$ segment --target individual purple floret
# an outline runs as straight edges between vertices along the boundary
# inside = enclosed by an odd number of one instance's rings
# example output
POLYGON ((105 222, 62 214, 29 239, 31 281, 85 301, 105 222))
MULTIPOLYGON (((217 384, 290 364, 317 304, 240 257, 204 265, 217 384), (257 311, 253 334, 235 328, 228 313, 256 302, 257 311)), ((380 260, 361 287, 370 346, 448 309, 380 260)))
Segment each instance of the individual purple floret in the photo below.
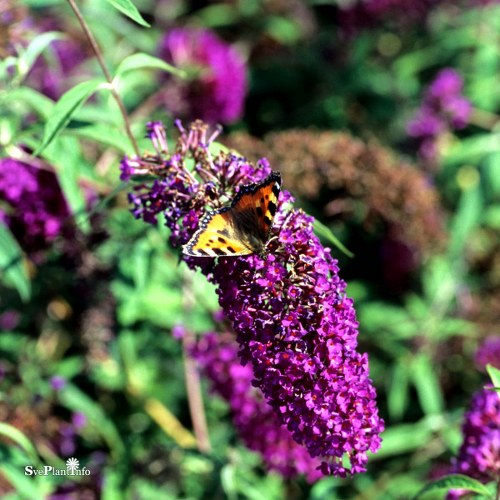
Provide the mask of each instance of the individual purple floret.
POLYGON ((470 476, 483 482, 500 481, 500 398, 498 393, 492 390, 491 386, 476 393, 473 397, 469 411, 465 415, 462 430, 464 438, 457 457, 453 463, 453 472, 470 476))
POLYGON ((264 462, 269 469, 276 471, 286 478, 291 478, 303 473, 311 482, 320 478, 322 474, 318 469, 319 460, 312 458, 305 448, 296 443, 287 429, 281 425, 272 409, 266 402, 261 391, 252 385, 253 373, 250 365, 242 366, 238 358, 238 346, 230 334, 220 335, 210 333, 203 336, 194 346, 191 353, 201 367, 205 376, 210 380, 212 390, 228 403, 232 413, 234 425, 243 441, 248 448, 261 454, 264 462))
POLYGON ((495 367, 495 368, 500 369, 500 336, 496 335, 488 336, 478 349, 475 356, 475 363, 481 370, 485 371, 487 363, 495 367))
MULTIPOLYGON (((237 336, 241 362, 252 366, 254 377, 253 384, 261 390, 282 424, 286 426, 297 443, 306 447, 311 456, 320 458, 322 473, 343 476, 365 471, 368 451, 375 452, 380 446, 384 420, 379 417, 375 399, 376 394, 368 373, 368 357, 356 351, 358 328, 352 300, 345 296, 345 283, 339 278, 337 262, 313 233, 313 219, 291 205, 292 199, 288 192, 282 190, 267 249, 267 256, 255 255, 220 259, 183 257, 191 267, 198 267, 215 283, 224 314, 232 323, 237 336)), ((172 232, 170 240, 175 247, 185 244, 193 234, 206 208, 216 209, 226 205, 243 185, 261 181, 272 172, 268 162, 262 161, 254 165, 242 157, 230 152, 210 153, 213 137, 207 137, 207 126, 196 121, 188 130, 182 129, 173 154, 166 152, 165 133, 158 124, 150 124, 149 129, 157 154, 138 159, 123 159, 122 178, 146 172, 158 178, 151 187, 145 184, 136 186, 129 196, 136 217, 152 223, 161 212, 172 232)))
POLYGON ((468 123, 472 108, 470 101, 462 96, 463 81, 460 75, 452 68, 444 68, 437 76, 425 93, 423 102, 415 117, 407 124, 407 134, 415 138, 420 142, 419 153, 424 160, 431 162, 435 160, 438 155, 437 141, 440 135, 451 130, 464 128, 468 123))
POLYGON ((160 45, 160 56, 176 67, 186 72, 186 79, 182 80, 169 77, 164 85, 163 98, 166 107, 174 115, 190 119, 198 117, 210 123, 232 123, 241 117, 247 88, 246 69, 243 59, 235 49, 220 39, 212 32, 204 29, 186 28, 177 28, 170 31, 163 39, 160 45))
POLYGON ((54 173, 46 169, 44 165, 32 164, 7 157, 0 159, 0 198, 5 202, 0 209, 0 221, 8 225, 24 250, 33 255, 47 247, 57 237, 65 233, 67 237, 72 229, 68 224, 70 211, 54 173))

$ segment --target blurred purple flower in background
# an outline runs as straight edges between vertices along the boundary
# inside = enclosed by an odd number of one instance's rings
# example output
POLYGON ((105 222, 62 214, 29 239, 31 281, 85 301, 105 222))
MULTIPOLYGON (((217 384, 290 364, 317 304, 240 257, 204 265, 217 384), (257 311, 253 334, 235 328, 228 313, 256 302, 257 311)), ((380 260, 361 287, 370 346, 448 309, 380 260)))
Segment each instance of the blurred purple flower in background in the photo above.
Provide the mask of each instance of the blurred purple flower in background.
MULTIPOLYGON (((352 300, 345 297, 345 283, 339 278, 337 263, 313 233, 313 219, 300 210, 291 208, 292 198, 288 192, 282 190, 276 215, 266 258, 254 254, 237 258, 208 259, 184 257, 190 267, 199 267, 218 286, 217 291, 224 314, 232 321, 240 348, 239 353, 242 362, 253 367, 254 385, 260 388, 281 423, 287 427, 296 442, 306 447, 310 455, 320 459, 322 473, 343 476, 365 471, 368 451, 375 452, 380 446, 380 435, 385 425, 378 415, 375 390, 368 375, 368 356, 357 352, 357 323, 352 300), (349 466, 342 459, 348 456, 349 466)), ((233 153, 220 153, 214 158, 208 149, 215 136, 207 137, 207 126, 196 121, 187 132, 180 126, 181 134, 173 154, 169 155, 164 130, 159 123, 149 124, 149 134, 157 152, 157 157, 124 159, 122 163, 122 179, 134 174, 149 173, 158 177, 152 186, 137 186, 129 195, 135 217, 154 224, 157 214, 163 213, 172 232, 170 240, 173 246, 185 244, 193 233, 207 205, 217 210, 225 199, 232 199, 242 185, 263 180, 272 172, 269 163, 263 160, 254 165, 244 158, 233 153), (194 170, 188 171, 184 165, 194 160, 194 170)))
POLYGON ((446 68, 440 71, 425 93, 422 105, 414 117, 407 125, 407 134, 420 142, 419 153, 424 161, 433 162, 438 155, 438 149, 437 142, 440 135, 445 132, 463 128, 467 125, 472 109, 471 102, 462 95, 463 85, 463 78, 453 68, 446 68))
POLYGON ((231 123, 240 118, 242 114, 247 87, 245 63, 237 51, 210 31, 202 29, 188 28, 177 28, 170 31, 161 42, 159 51, 161 57, 176 67, 185 71, 188 78, 184 80, 167 76, 162 89, 163 101, 169 112, 173 115, 189 119, 200 118, 209 123, 231 123))
POLYGON ((85 414, 81 412, 74 412, 72 416, 72 424, 75 429, 78 430, 86 426, 87 422, 87 418, 85 414))
POLYGON ((487 388, 478 392, 473 396, 469 411, 465 415, 462 428, 463 436, 463 441, 457 457, 453 462, 453 472, 470 476, 483 482, 500 481, 500 398, 498 393, 487 388))
POLYGON ((441 0, 357 0, 359 1, 350 2, 344 7, 340 8, 338 16, 338 22, 340 29, 350 36, 354 35, 359 31, 363 29, 373 27, 384 21, 388 21, 396 25, 399 29, 425 20, 430 10, 435 6, 441 2, 441 0))
POLYGON ((67 34, 62 40, 54 40, 50 45, 49 51, 46 57, 39 57, 33 66, 27 77, 27 83, 52 99, 57 100, 63 93, 71 88, 74 84, 78 83, 77 79, 79 66, 87 59, 88 54, 82 47, 82 43, 76 40, 67 38, 67 34))
POLYGON ((8 226, 25 251, 36 257, 37 252, 46 249, 58 236, 63 235, 69 236, 72 229, 67 223, 70 213, 68 206, 59 185, 56 175, 36 160, 31 163, 7 157, 0 159, 0 198, 3 202, 0 206, 0 221, 8 226))
POLYGON ((238 346, 230 334, 220 334, 210 333, 204 335, 192 348, 191 353, 201 367, 205 376, 210 380, 212 390, 226 400, 231 410, 234 424, 242 440, 248 448, 261 454, 268 469, 276 471, 286 478, 292 478, 299 474, 304 474, 310 482, 319 479, 322 475, 317 469, 321 462, 311 457, 305 448, 297 444, 288 430, 279 423, 275 413, 265 400, 260 390, 252 386, 253 373, 250 365, 242 366, 238 357, 238 346))
POLYGON ((477 351, 475 357, 475 364, 483 371, 485 371, 487 363, 491 365, 500 370, 500 336, 496 335, 492 335, 487 337, 477 351))
MULTIPOLYGON (((0 313, 0 330, 10 331, 15 329, 21 320, 21 316, 19 312, 13 309, 9 309, 0 313)), ((0 210, 0 221, 2 216, 2 212, 0 210)))
POLYGON ((51 377, 50 382, 51 387, 56 391, 62 390, 65 386, 66 384, 66 380, 65 378, 61 376, 55 375, 56 376, 51 377))

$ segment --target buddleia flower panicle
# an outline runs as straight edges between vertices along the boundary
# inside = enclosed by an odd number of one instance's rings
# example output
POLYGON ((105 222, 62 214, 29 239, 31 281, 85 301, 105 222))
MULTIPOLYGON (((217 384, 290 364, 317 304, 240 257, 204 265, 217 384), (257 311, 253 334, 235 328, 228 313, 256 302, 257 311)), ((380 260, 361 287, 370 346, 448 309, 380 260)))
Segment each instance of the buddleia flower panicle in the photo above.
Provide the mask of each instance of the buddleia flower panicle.
MULTIPOLYGON (((496 391, 491 390, 492 386, 488 385, 485 389, 480 390, 473 396, 469 410, 466 412, 462 428, 463 442, 459 450, 457 458, 452 461, 452 472, 466 475, 486 483, 492 481, 500 481, 500 397, 496 391)), ((455 498, 457 494, 452 492, 448 498, 455 498)))
POLYGON ((74 227, 71 223, 69 207, 64 197, 55 174, 39 161, 34 159, 23 161, 9 157, 0 159, 0 197, 3 201, 0 207, 0 222, 7 225, 27 253, 36 260, 42 256, 40 252, 46 249, 60 236, 70 238, 74 233, 74 227))
MULTIPOLYGON (((306 448, 311 456, 320 459, 322 473, 343 476, 365 471, 368 451, 377 452, 384 424, 378 413, 375 390, 369 377, 367 355, 357 352, 358 325, 352 300, 345 296, 345 283, 338 277, 338 266, 329 249, 323 247, 313 231, 313 219, 292 205, 293 199, 287 191, 281 191, 278 206, 265 255, 252 254, 247 256, 214 259, 182 256, 189 266, 200 268, 217 287, 219 302, 225 315, 233 324, 237 337, 241 362, 253 368, 253 384, 260 389, 282 425, 286 426, 295 441, 306 448)), ((180 135, 173 150, 168 150, 164 129, 157 123, 150 123, 147 130, 156 151, 141 158, 124 159, 122 163, 122 179, 147 172, 155 177, 153 184, 137 184, 129 194, 133 215, 155 224, 162 213, 171 232, 170 241, 175 248, 185 244, 194 233, 206 209, 214 210, 228 204, 242 186, 262 181, 272 172, 268 161, 262 160, 254 164, 232 151, 213 152, 216 133, 209 136, 207 125, 197 121, 186 130, 178 123, 180 135)))
POLYGON ((182 79, 166 76, 162 85, 161 97, 168 110, 178 116, 191 119, 196 116, 210 123, 231 123, 239 119, 242 115, 247 88, 246 66, 243 59, 236 49, 221 39, 212 31, 205 29, 184 27, 171 29, 161 41, 159 51, 160 56, 175 67, 184 71, 187 75, 182 79))
POLYGON ((242 440, 248 448, 259 453, 269 470, 274 470, 286 478, 291 478, 303 473, 311 483, 323 476, 318 469, 319 460, 311 457, 305 448, 294 441, 290 432, 280 424, 271 407, 267 404, 261 391, 252 385, 253 373, 250 364, 242 366, 238 357, 238 346, 231 333, 218 334, 208 333, 201 337, 191 349, 191 353, 210 382, 211 390, 225 400, 229 405, 235 427, 242 440))

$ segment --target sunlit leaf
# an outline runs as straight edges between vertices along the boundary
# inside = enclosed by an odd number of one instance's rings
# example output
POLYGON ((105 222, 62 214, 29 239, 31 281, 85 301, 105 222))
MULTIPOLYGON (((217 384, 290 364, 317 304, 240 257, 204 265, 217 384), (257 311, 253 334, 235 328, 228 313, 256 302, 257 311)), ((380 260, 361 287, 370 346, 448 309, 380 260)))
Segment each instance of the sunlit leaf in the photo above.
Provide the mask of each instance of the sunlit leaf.
POLYGON ((53 101, 41 93, 29 87, 22 86, 9 91, 7 98, 17 104, 22 103, 26 104, 30 109, 35 111, 38 114, 45 119, 47 119, 51 113, 54 106, 53 101))
POLYGON ((328 227, 323 224, 316 218, 314 221, 314 230, 318 237, 327 241, 331 243, 347 256, 352 258, 355 255, 347 249, 333 233, 328 227))
POLYGON ((417 391, 419 398, 420 406, 427 415, 438 414, 442 412, 444 408, 444 402, 439 382, 439 378, 436 372, 436 365, 434 365, 427 355, 419 354, 415 358, 411 364, 410 371, 410 376, 417 391))
POLYGON ((0 422, 0 435, 15 443, 29 456, 33 466, 37 465, 39 463, 39 459, 35 448, 27 436, 18 429, 7 423, 0 422))
POLYGON ((490 493, 488 489, 481 483, 477 480, 467 476, 458 474, 446 476, 425 486, 412 500, 418 500, 428 493, 440 490, 462 489, 480 494, 489 497, 490 493))
POLYGON ((109 4, 128 17, 133 20, 138 24, 145 27, 150 27, 150 24, 146 22, 135 5, 129 0, 106 0, 109 4))
POLYGON ((167 63, 161 59, 152 56, 144 53, 137 53, 129 56, 122 61, 116 71, 115 78, 119 78, 128 72, 140 69, 158 69, 178 76, 182 78, 186 75, 185 71, 179 69, 167 63))
POLYGON ((53 41, 64 38, 63 34, 56 32, 46 32, 37 36, 36 36, 24 51, 20 54, 18 61, 18 66, 21 76, 25 75, 28 73, 39 56, 53 41))
POLYGON ((31 293, 31 284, 29 278, 22 251, 16 240, 6 226, 0 222, 0 266, 1 278, 4 283, 15 288, 18 292, 23 301, 29 300, 31 293))
POLYGON ((107 84, 101 79, 95 79, 89 81, 83 82, 68 90, 59 100, 54 107, 50 116, 45 125, 43 138, 40 145, 34 154, 35 156, 40 154, 68 124, 72 116, 95 91, 101 88, 106 88, 107 84))
POLYGON ((490 377, 495 388, 500 388, 500 370, 496 368, 490 364, 489 363, 486 367, 486 368, 490 377))

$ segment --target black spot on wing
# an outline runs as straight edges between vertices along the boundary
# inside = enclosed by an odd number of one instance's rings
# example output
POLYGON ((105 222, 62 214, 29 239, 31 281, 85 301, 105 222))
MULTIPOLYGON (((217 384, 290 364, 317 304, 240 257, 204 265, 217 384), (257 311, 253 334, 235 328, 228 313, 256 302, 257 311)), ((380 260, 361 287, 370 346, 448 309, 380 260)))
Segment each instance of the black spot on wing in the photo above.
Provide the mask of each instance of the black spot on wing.
POLYGON ((256 206, 256 211, 258 216, 261 217, 263 216, 263 211, 261 207, 259 205, 257 208, 256 206))
POLYGON ((235 249, 233 247, 229 246, 227 248, 228 252, 233 253, 233 254, 236 253, 235 249))
POLYGON ((222 256, 226 255, 226 252, 221 249, 215 248, 213 250, 215 254, 219 255, 217 256, 222 256))
POLYGON ((268 226, 270 226, 272 222, 272 220, 266 215, 263 219, 264 223, 268 226))
POLYGON ((274 218, 274 216, 276 212, 277 207, 275 203, 271 201, 268 204, 267 208, 268 210, 271 214, 274 218))
POLYGON ((275 197, 278 198, 280 190, 280 185, 277 183, 276 182, 273 186, 272 191, 275 197))
POLYGON ((224 244, 225 242, 226 244, 226 240, 224 238, 220 237, 218 239, 219 242, 224 244))

